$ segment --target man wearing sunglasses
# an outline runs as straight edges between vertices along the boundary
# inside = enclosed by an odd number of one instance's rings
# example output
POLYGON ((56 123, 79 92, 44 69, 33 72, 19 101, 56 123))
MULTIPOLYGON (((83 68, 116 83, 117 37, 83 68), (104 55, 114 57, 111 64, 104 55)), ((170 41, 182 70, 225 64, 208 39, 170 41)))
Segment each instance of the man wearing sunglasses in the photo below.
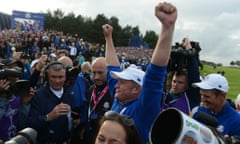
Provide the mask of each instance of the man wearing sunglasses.
POLYGON ((156 117, 160 111, 160 102, 162 97, 163 85, 167 73, 166 69, 169 59, 174 28, 177 17, 177 9, 173 5, 169 3, 164 2, 158 4, 155 8, 155 15, 161 23, 161 30, 159 38, 153 53, 151 62, 148 66, 145 72, 136 68, 133 64, 121 72, 120 66, 114 46, 112 36, 113 27, 107 24, 103 25, 103 29, 106 42, 106 60, 108 65, 107 70, 107 76, 109 88, 111 95, 114 96, 114 102, 113 100, 112 110, 119 112, 119 113, 127 115, 134 119, 137 129, 141 137, 142 143, 147 143, 149 133, 151 125, 156 117))

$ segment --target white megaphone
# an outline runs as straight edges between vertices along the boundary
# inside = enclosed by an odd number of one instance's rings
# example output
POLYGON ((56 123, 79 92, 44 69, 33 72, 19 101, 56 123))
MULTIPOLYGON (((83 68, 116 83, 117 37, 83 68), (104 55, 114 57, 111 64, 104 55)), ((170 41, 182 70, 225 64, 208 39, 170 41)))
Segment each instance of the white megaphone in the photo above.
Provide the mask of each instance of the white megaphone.
POLYGON ((224 144, 224 143, 223 139, 214 134, 212 130, 180 111, 174 108, 170 108, 163 111, 161 112, 155 120, 151 128, 150 133, 150 143, 153 144, 224 144))

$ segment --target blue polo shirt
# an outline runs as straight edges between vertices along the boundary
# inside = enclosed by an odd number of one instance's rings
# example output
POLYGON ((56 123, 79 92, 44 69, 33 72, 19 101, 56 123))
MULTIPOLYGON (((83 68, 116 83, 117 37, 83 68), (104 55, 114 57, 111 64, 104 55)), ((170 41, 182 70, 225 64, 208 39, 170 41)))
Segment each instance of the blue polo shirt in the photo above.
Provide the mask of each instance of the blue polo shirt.
POLYGON ((226 102, 226 103, 222 110, 218 113, 214 113, 211 111, 202 106, 200 106, 199 105, 198 110, 193 116, 193 118, 196 119, 197 113, 199 111, 205 112, 206 113, 210 115, 215 117, 218 121, 218 123, 217 130, 223 135, 236 136, 240 136, 240 115, 236 110, 232 108, 228 102, 226 102))

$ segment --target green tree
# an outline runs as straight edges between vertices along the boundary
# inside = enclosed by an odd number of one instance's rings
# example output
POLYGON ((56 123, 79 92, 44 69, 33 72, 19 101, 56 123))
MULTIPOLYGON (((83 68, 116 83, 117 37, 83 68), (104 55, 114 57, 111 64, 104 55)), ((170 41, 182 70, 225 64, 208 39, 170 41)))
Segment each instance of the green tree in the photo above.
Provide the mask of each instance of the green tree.
POLYGON ((96 42, 97 43, 101 44, 105 43, 105 42, 102 30, 102 25, 107 24, 105 23, 109 23, 109 21, 105 15, 104 14, 100 14, 96 16, 96 20, 95 18, 93 22, 92 33, 92 38, 91 36, 92 41, 96 42))
POLYGON ((140 35, 140 31, 138 26, 136 26, 132 28, 132 32, 134 35, 138 35, 139 36, 140 35))
POLYGON ((75 14, 73 13, 69 13, 68 15, 63 17, 62 20, 62 25, 60 27, 61 29, 68 33, 72 34, 76 33, 76 29, 78 26, 77 21, 76 23, 77 19, 75 18, 75 14))
POLYGON ((79 35, 81 37, 82 37, 84 33, 85 35, 87 31, 83 31, 87 28, 88 30, 88 26, 86 25, 87 21, 87 18, 85 18, 81 15, 79 15, 76 17, 76 21, 75 21, 77 25, 76 28, 76 32, 75 33, 79 35))
POLYGON ((121 32, 123 43, 122 42, 123 45, 121 46, 128 46, 129 44, 132 31, 133 28, 129 25, 125 26, 122 30, 122 34, 121 32))
POLYGON ((54 11, 53 10, 53 14, 49 9, 46 15, 45 16, 45 29, 59 30, 59 31, 63 30, 61 28, 62 20, 64 17, 64 12, 60 9, 58 9, 54 11))
POLYGON ((146 33, 143 39, 149 46, 151 49, 154 49, 158 39, 158 35, 153 31, 146 31, 146 33))
POLYGON ((232 66, 236 65, 235 64, 234 61, 231 61, 230 64, 232 66))
POLYGON ((240 66, 240 61, 238 59, 235 63, 235 65, 240 66))
POLYGON ((123 29, 119 23, 119 19, 117 17, 113 16, 109 19, 103 14, 98 14, 94 20, 90 17, 84 17, 81 15, 76 16, 73 12, 69 13, 65 16, 64 13, 61 9, 57 9, 52 12, 49 9, 45 15, 45 30, 55 30, 64 32, 66 34, 75 35, 73 34, 78 34, 78 36, 90 42, 95 43, 104 44, 105 42, 104 37, 102 31, 102 25, 107 23, 112 25, 114 29, 113 34, 113 39, 116 46, 128 46, 129 44, 129 40, 132 34, 139 36, 140 35, 140 31, 138 26, 133 27, 129 25, 127 25, 123 29))

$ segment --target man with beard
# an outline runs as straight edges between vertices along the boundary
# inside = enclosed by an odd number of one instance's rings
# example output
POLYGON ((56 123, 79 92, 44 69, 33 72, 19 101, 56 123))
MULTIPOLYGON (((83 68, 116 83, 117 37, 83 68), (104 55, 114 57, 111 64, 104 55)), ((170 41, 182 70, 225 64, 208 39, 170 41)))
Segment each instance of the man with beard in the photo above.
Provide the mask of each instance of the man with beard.
POLYGON ((112 98, 109 92, 107 84, 106 73, 106 59, 103 57, 98 57, 93 61, 91 69, 92 71, 92 75, 94 80, 94 84, 90 87, 87 93, 88 107, 88 113, 87 111, 88 117, 88 124, 86 134, 88 142, 89 143, 93 143, 92 141, 94 138, 97 127, 98 124, 100 119, 101 119, 105 112, 111 109, 112 102, 112 98))
POLYGON ((91 72, 92 70, 92 78, 93 76, 94 83, 87 91, 86 97, 87 101, 87 121, 85 122, 80 122, 81 124, 79 125, 81 142, 90 144, 94 142, 94 138, 99 121, 104 115, 105 112, 111 109, 112 102, 112 98, 110 95, 107 84, 106 73, 106 59, 103 57, 97 57, 92 63, 91 72))

